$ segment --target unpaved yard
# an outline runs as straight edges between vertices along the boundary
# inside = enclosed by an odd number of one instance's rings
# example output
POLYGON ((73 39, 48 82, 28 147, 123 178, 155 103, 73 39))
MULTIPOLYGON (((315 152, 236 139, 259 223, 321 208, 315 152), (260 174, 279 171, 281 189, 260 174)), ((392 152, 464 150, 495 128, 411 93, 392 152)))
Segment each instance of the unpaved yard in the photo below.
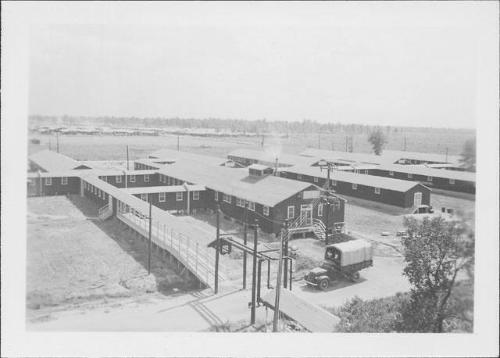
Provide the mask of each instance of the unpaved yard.
POLYGON ((194 282, 182 279, 159 253, 152 251, 152 275, 147 274, 147 244, 136 238, 114 219, 104 222, 95 219, 97 209, 92 202, 74 195, 70 198, 62 196, 53 197, 28 198, 27 272, 27 320, 36 320, 58 311, 108 300, 143 296, 142 299, 154 294, 165 295, 194 288, 194 282))

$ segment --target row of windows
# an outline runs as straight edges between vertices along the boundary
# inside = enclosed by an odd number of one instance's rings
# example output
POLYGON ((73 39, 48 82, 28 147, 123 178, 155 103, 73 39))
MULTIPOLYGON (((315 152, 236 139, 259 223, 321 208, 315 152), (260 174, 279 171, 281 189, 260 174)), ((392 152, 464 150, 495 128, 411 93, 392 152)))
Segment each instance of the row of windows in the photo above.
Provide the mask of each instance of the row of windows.
POLYGON ((159 179, 160 183, 164 183, 168 185, 182 185, 183 183, 183 181, 163 175, 160 174, 159 179))
MULTIPOLYGON (((45 185, 47 186, 51 186, 52 184, 52 178, 47 177, 46 179, 45 177, 45 185)), ((61 177, 61 185, 67 185, 68 183, 68 178, 66 177, 61 177)))
MULTIPOLYGON (((115 177, 115 182, 118 183, 122 183, 122 176, 120 175, 116 176, 115 177)), ((136 176, 134 175, 130 175, 128 179, 129 182, 136 182, 136 176)), ((144 182, 149 182, 150 180, 150 178, 148 174, 147 174, 145 175, 144 176, 144 182)))
MULTIPOLYGON (((255 211, 255 202, 248 201, 236 197, 236 205, 240 207, 244 208, 246 203, 250 211, 255 211)), ((222 193, 222 200, 227 203, 231 204, 232 202, 232 196, 222 193)), ((269 207, 263 205, 263 211, 264 215, 269 216, 269 207)), ((219 201, 219 192, 215 191, 214 197, 215 201, 219 201)))
MULTIPOLYGON (((162 193, 158 193, 158 201, 161 202, 165 202, 166 200, 166 193, 164 192, 162 193)), ((199 201, 200 195, 199 191, 194 191, 192 192, 193 196, 192 199, 195 201, 199 201)), ((183 201, 183 192, 177 192, 176 195, 176 201, 183 201)), ((145 201, 148 201, 148 194, 144 193, 142 194, 141 195, 141 199, 145 201)))
MULTIPOLYGON (((431 176, 427 176, 427 182, 431 182, 433 181, 433 177, 431 176)), ((413 178, 413 174, 411 173, 407 173, 408 180, 413 178)), ((455 184, 455 179, 451 179, 450 177, 449 182, 449 184, 455 184)), ((392 176, 394 176, 394 171, 389 171, 389 175, 392 176)))
MULTIPOLYGON (((287 209, 287 219, 294 219, 295 217, 295 206, 288 206, 287 209)), ((321 203, 319 204, 318 205, 318 216, 321 217, 323 216, 323 204, 321 203)))

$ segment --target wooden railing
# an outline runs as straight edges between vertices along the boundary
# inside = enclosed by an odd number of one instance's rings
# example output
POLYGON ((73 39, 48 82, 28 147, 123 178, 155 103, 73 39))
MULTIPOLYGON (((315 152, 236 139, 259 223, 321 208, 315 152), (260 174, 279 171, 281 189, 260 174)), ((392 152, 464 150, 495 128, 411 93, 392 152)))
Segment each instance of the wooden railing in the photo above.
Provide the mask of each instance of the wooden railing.
MULTIPOLYGON (((215 275, 215 268, 211 261, 214 261, 213 249, 209 249, 207 246, 169 228, 158 220, 152 220, 151 239, 155 244, 169 252, 203 283, 211 287, 213 286, 215 275)), ((141 217, 129 212, 118 212, 117 218, 147 238, 149 234, 149 220, 143 216, 141 217)), ((226 280, 226 276, 220 272, 227 272, 223 265, 219 265, 219 280, 222 281, 226 280)))

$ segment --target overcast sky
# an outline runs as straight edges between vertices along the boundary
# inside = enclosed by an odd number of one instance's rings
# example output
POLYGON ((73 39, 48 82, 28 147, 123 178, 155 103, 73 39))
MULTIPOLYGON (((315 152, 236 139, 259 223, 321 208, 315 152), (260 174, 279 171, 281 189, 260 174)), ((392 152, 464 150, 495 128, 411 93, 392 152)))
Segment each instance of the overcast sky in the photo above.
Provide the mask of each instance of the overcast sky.
POLYGON ((72 24, 67 17, 63 24, 33 28, 30 50, 30 114, 109 116, 231 118, 281 120, 297 120, 308 119, 329 122, 451 127, 474 127, 478 58, 483 55, 478 44, 480 17, 468 6, 424 6, 392 3, 387 6, 370 6, 369 2, 354 5, 323 3, 312 6, 302 3, 257 5, 213 3, 201 5, 203 12, 189 4, 157 8, 162 18, 161 24, 121 24, 115 21, 98 24, 72 24))

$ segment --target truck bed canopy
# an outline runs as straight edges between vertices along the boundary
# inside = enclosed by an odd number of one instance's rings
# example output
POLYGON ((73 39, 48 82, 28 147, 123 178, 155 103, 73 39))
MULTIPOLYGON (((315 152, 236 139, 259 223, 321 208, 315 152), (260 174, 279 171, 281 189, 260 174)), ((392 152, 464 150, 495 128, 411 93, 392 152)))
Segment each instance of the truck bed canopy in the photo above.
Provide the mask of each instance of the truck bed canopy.
POLYGON ((341 266, 346 266, 358 263, 365 261, 372 260, 373 249, 371 243, 361 239, 357 239, 345 242, 329 245, 328 244, 328 248, 334 248, 338 250, 341 254, 340 256, 341 262, 340 261, 341 266))

